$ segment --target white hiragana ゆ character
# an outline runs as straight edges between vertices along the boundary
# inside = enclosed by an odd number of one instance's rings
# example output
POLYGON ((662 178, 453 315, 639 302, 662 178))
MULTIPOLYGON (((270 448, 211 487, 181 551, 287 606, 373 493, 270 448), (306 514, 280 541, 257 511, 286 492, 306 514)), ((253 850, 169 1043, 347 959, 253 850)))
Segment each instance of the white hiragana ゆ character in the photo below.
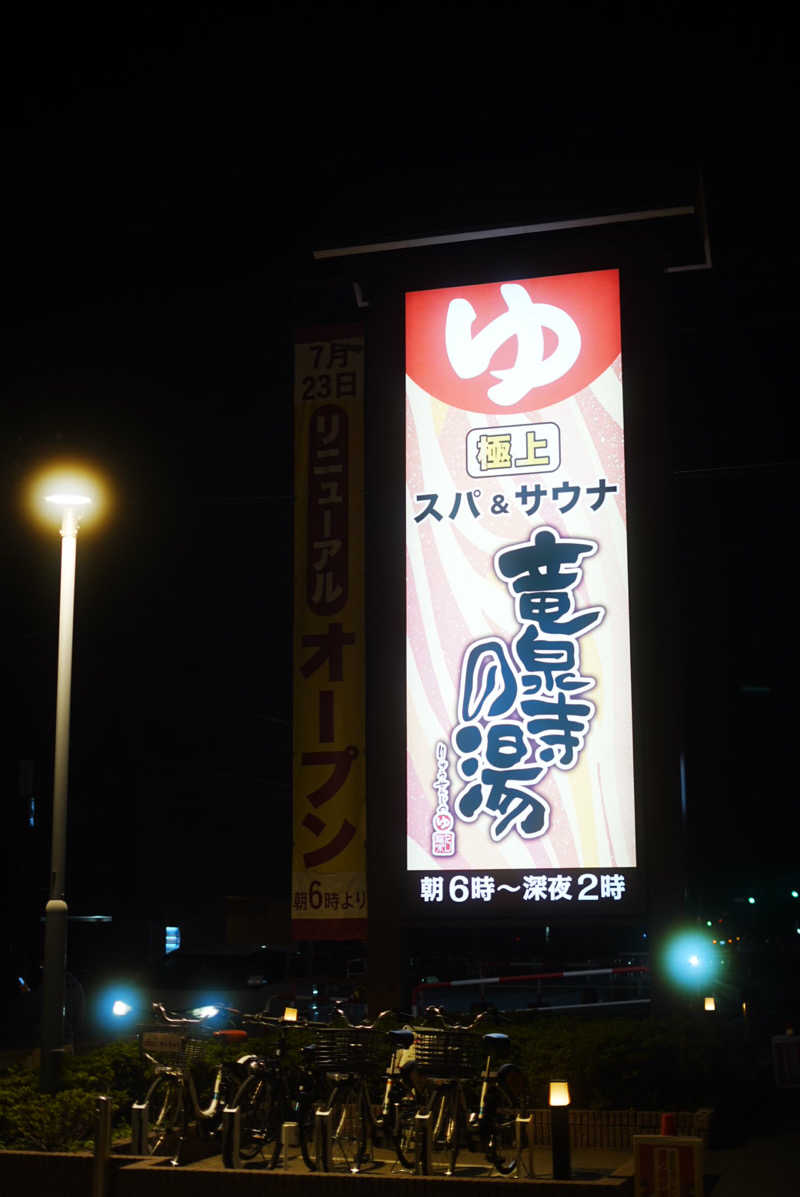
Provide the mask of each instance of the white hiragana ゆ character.
POLYGON ((420 880, 420 895, 423 901, 428 902, 441 902, 443 899, 443 878, 439 876, 423 876, 420 880))
POLYGON ((525 888, 523 894, 523 900, 547 900, 548 896, 547 889, 547 879, 545 875, 527 875, 523 877, 523 881, 525 888))
POLYGON ((556 901, 560 899, 572 900, 572 896, 569 891, 571 887, 572 879, 571 877, 558 874, 549 880, 549 887, 550 897, 552 901, 556 901))
POLYGON ((495 881, 493 876, 488 875, 471 878, 471 897, 474 899, 481 899, 487 902, 491 900, 495 890, 495 881))
POLYGON ((624 875, 619 874, 607 875, 603 874, 600 878, 600 894, 601 898, 611 898, 614 900, 619 900, 625 892, 626 886, 626 881, 624 875))
POLYGON ((452 300, 448 308, 445 329, 445 347, 450 363, 458 377, 464 379, 474 378, 487 371, 497 349, 509 339, 516 338, 517 350, 513 368, 490 370, 491 375, 501 381, 486 390, 491 402, 503 407, 517 404, 531 389, 544 386, 559 379, 573 366, 581 351, 581 337, 578 327, 567 312, 550 304, 534 303, 526 288, 516 282, 500 285, 500 293, 507 310, 487 323, 474 336, 472 329, 478 315, 469 300, 459 297, 452 300), (556 347, 545 352, 544 328, 556 336, 556 347))

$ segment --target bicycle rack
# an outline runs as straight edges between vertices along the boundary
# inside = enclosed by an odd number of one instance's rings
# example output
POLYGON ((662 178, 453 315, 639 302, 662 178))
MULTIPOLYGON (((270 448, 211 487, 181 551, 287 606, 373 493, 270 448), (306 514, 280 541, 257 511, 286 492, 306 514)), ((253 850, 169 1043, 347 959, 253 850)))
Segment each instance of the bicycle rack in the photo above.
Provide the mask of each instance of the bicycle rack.
POLYGON ((241 1164, 240 1154, 241 1124, 240 1107, 227 1107, 223 1110, 222 1123, 222 1154, 225 1167, 230 1168, 239 1168, 241 1164))
POLYGON ((424 1175, 430 1175, 432 1171, 432 1111, 418 1112, 415 1116, 415 1145, 416 1173, 424 1175))
POLYGON ((320 1171, 327 1172, 332 1172, 331 1145, 331 1109, 317 1110, 315 1114, 314 1127, 314 1152, 320 1171))
POLYGON ((283 1167, 288 1170, 290 1157, 289 1148, 298 1145, 299 1141, 299 1127, 297 1122, 288 1121, 281 1124, 281 1136, 283 1156, 283 1167))
POLYGON ((95 1113, 95 1130, 91 1190, 92 1197, 106 1197, 108 1190, 108 1159, 111 1147, 111 1119, 112 1111, 110 1099, 105 1095, 97 1097, 95 1113))
POLYGON ((132 1107, 131 1116, 131 1146, 133 1155, 147 1155, 146 1147, 148 1134, 147 1102, 135 1102, 132 1107))
POLYGON ((533 1115, 517 1115, 515 1122, 517 1169, 517 1177, 521 1176, 524 1171, 530 1179, 534 1179, 533 1134, 533 1115))

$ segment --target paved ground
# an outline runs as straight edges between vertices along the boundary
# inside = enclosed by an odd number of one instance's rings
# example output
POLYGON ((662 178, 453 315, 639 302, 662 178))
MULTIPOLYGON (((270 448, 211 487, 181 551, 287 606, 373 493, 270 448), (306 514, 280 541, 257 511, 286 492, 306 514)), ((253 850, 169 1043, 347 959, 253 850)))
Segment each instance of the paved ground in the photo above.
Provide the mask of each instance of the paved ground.
MULTIPOLYGON (((580 1149, 573 1154, 573 1172, 576 1178, 595 1179, 610 1175, 631 1160, 630 1153, 623 1151, 590 1151, 580 1149)), ((377 1148, 374 1153, 374 1160, 365 1162, 360 1171, 364 1174, 387 1180, 409 1176, 400 1167, 393 1152, 377 1148)), ((456 1168, 456 1178, 474 1178, 495 1176, 499 1182, 516 1179, 497 1176, 482 1155, 460 1152, 456 1168)), ((535 1148, 533 1155, 533 1180, 552 1177, 551 1155, 548 1148, 535 1148)), ((308 1173, 298 1148, 290 1148, 288 1164, 281 1163, 280 1170, 285 1169, 293 1173, 308 1173)), ((222 1171, 221 1157, 212 1156, 185 1166, 192 1171, 222 1171)), ((246 1171, 261 1171, 268 1179, 269 1173, 262 1162, 254 1162, 246 1166, 246 1171)), ((334 1160, 334 1170, 345 1172, 346 1167, 342 1160, 334 1160)), ((526 1166, 521 1174, 526 1178, 531 1175, 526 1166)))
MULTIPOLYGON (((800 1093, 791 1093, 778 1101, 769 1118, 761 1117, 762 1126, 735 1147, 707 1149, 704 1153, 705 1197, 800 1197, 800 1093)), ((588 1180, 612 1176, 632 1175, 633 1161, 630 1152, 574 1149, 572 1155, 574 1178, 588 1180)), ((365 1164, 362 1171, 379 1180, 407 1176, 397 1165, 393 1153, 378 1149, 372 1162, 365 1164)), ((462 1153, 457 1162, 457 1176, 465 1178, 489 1177, 493 1173, 483 1157, 462 1153)), ((553 1175, 549 1148, 535 1148, 533 1155, 532 1179, 546 1179, 553 1175)), ((207 1172, 222 1169, 220 1156, 213 1156, 188 1165, 189 1169, 207 1172)), ((291 1148, 287 1167, 290 1172, 302 1173, 306 1171, 298 1148, 291 1148)), ((247 1170, 263 1172, 267 1181, 269 1174, 261 1163, 252 1163, 247 1170)), ((497 1177, 498 1183, 504 1183, 506 1178, 497 1177)), ((522 1176, 532 1175, 525 1169, 522 1176)))
POLYGON ((800 1120, 795 1116, 776 1133, 752 1135, 742 1147, 709 1151, 705 1152, 706 1193, 711 1193, 713 1197, 797 1197, 800 1192, 800 1120))

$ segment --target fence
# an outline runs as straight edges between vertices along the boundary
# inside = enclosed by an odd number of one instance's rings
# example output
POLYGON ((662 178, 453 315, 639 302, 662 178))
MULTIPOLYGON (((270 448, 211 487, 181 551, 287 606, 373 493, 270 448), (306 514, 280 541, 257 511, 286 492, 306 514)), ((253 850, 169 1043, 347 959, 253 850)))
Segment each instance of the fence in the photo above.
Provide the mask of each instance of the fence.
MULTIPOLYGON (((632 1136, 640 1134, 660 1134, 661 1112, 630 1109, 600 1111, 569 1108, 570 1141, 573 1147, 606 1150, 632 1150, 632 1136)), ((679 1136, 695 1136, 707 1143, 712 1114, 710 1108, 692 1112, 684 1111, 675 1114, 675 1133, 679 1136)), ((533 1146, 549 1146, 551 1142, 550 1134, 551 1116, 549 1109, 531 1110, 531 1134, 533 1146)))
POLYGON ((419 1015, 426 1005, 446 1004, 450 1009, 466 1010, 487 1001, 505 1010, 518 1009, 551 1010, 609 1006, 642 1005, 649 1001, 648 984, 650 971, 643 964, 612 967, 548 971, 526 974, 514 974, 421 983, 412 992, 412 1013, 419 1015))

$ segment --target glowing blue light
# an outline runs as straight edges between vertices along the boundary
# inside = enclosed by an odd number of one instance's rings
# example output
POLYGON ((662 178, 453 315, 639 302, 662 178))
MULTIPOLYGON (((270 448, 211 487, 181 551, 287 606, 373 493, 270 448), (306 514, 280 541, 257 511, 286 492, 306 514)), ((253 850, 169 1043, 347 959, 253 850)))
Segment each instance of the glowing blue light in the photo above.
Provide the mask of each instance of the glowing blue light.
POLYGON ((754 897, 750 896, 749 896, 747 900, 750 905, 755 904, 756 899, 754 897))
POLYGON ((125 981, 116 983, 97 994, 90 1007, 90 1017, 97 1028, 105 1032, 128 1033, 141 1014, 145 1003, 141 994, 136 987, 125 981))
POLYGON ((674 984, 691 988, 709 981, 714 977, 719 961, 718 952, 713 949, 704 936, 693 931, 675 935, 666 948, 664 954, 664 963, 667 973, 674 984))
POLYGON ((219 1008, 211 1004, 191 1009, 192 1016, 200 1019, 213 1018, 219 1013, 219 1008))

